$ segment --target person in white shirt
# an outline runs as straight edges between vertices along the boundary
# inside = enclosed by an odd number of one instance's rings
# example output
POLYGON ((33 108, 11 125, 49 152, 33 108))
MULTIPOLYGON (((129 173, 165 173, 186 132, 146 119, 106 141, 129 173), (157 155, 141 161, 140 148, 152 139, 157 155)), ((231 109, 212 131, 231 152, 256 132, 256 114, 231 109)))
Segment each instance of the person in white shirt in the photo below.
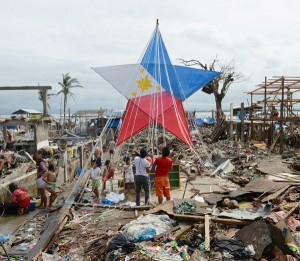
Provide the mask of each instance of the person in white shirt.
POLYGON ((126 165, 124 167, 125 181, 128 182, 134 182, 134 177, 133 172, 132 165, 130 157, 126 157, 125 160, 124 159, 126 165))
POLYGON ((90 170, 90 172, 89 174, 92 181, 92 190, 95 194, 95 201, 98 202, 99 200, 99 189, 98 191, 100 184, 100 179, 101 171, 99 167, 97 167, 97 164, 95 159, 93 162, 92 160, 93 166, 90 170))
POLYGON ((136 205, 140 207, 140 196, 141 188, 143 188, 145 193, 145 205, 149 205, 149 177, 150 167, 151 163, 144 158, 147 156, 147 152, 144 148, 140 150, 140 156, 135 156, 134 161, 136 169, 136 174, 135 178, 136 182, 136 205))

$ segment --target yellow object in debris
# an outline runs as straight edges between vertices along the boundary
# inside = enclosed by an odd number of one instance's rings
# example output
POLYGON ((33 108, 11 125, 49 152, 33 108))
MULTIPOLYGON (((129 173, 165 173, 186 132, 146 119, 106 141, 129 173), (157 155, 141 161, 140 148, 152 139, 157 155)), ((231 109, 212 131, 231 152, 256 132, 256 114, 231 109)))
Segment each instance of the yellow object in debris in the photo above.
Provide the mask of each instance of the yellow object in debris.
POLYGON ((240 208, 253 208, 252 202, 240 202, 239 205, 240 208))

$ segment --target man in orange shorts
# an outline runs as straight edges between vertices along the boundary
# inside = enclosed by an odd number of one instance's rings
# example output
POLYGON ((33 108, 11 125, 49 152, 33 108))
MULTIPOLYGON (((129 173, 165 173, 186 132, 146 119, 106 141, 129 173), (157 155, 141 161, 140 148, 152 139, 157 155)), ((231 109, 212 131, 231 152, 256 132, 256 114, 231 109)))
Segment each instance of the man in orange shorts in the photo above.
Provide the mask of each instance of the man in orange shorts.
POLYGON ((154 162, 154 166, 156 166, 155 177, 155 181, 156 195, 158 198, 158 204, 162 204, 163 200, 163 196, 165 196, 167 201, 170 200, 170 184, 168 174, 172 167, 172 159, 168 157, 170 153, 170 151, 168 147, 164 147, 162 151, 162 157, 158 157, 154 162))

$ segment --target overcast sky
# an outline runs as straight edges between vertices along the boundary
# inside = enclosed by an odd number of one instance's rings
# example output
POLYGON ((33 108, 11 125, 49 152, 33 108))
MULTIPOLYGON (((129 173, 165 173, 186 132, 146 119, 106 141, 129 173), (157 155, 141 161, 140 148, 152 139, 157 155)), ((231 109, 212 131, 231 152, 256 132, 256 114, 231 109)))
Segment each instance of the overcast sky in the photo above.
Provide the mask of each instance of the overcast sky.
MULTIPOLYGON (((148 1, 132 0, 34 0, 19 1, 13 0, 2 0, 0 4, 0 86, 51 85, 53 90, 49 93, 57 93, 60 89, 58 83, 62 78, 62 73, 70 73, 71 77, 76 77, 84 88, 73 89, 77 100, 70 100, 68 104, 72 113, 85 109, 112 108, 119 111, 126 107, 126 99, 90 68, 95 67, 137 63, 155 27, 156 19, 159 19, 161 33, 173 64, 180 64, 178 59, 196 59, 204 63, 210 63, 217 55, 222 64, 234 59, 237 70, 245 75, 248 80, 231 87, 223 103, 224 110, 228 109, 231 102, 237 105, 251 98, 242 92, 251 90, 266 77, 270 78, 275 75, 299 76, 300 50, 299 46, 300 38, 299 30, 300 24, 300 0, 283 1, 275 0, 208 0, 154 0, 148 1)), ((10 114, 18 109, 27 108, 42 110, 42 104, 38 100, 37 91, 0 91, 0 115, 10 114)), ((185 108, 191 110, 214 110, 214 97, 198 91, 185 102, 185 108)), ((61 106, 61 96, 52 96, 50 100, 51 113, 59 113, 61 106)))

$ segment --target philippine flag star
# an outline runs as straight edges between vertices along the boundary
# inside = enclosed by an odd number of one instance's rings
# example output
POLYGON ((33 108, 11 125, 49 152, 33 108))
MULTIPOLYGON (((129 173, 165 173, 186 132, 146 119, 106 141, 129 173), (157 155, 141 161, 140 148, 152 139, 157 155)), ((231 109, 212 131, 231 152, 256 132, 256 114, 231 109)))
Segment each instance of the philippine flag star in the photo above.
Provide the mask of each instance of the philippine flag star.
POLYGON ((174 66, 171 62, 157 24, 157 25, 150 39, 149 43, 141 60, 138 64, 132 64, 91 68, 105 79, 128 100, 127 106, 123 117, 122 124, 117 143, 118 145, 144 129, 150 124, 155 123, 159 124, 191 147, 193 147, 187 122, 182 102, 194 93, 206 85, 221 73, 218 72, 202 70, 183 66, 174 66))

